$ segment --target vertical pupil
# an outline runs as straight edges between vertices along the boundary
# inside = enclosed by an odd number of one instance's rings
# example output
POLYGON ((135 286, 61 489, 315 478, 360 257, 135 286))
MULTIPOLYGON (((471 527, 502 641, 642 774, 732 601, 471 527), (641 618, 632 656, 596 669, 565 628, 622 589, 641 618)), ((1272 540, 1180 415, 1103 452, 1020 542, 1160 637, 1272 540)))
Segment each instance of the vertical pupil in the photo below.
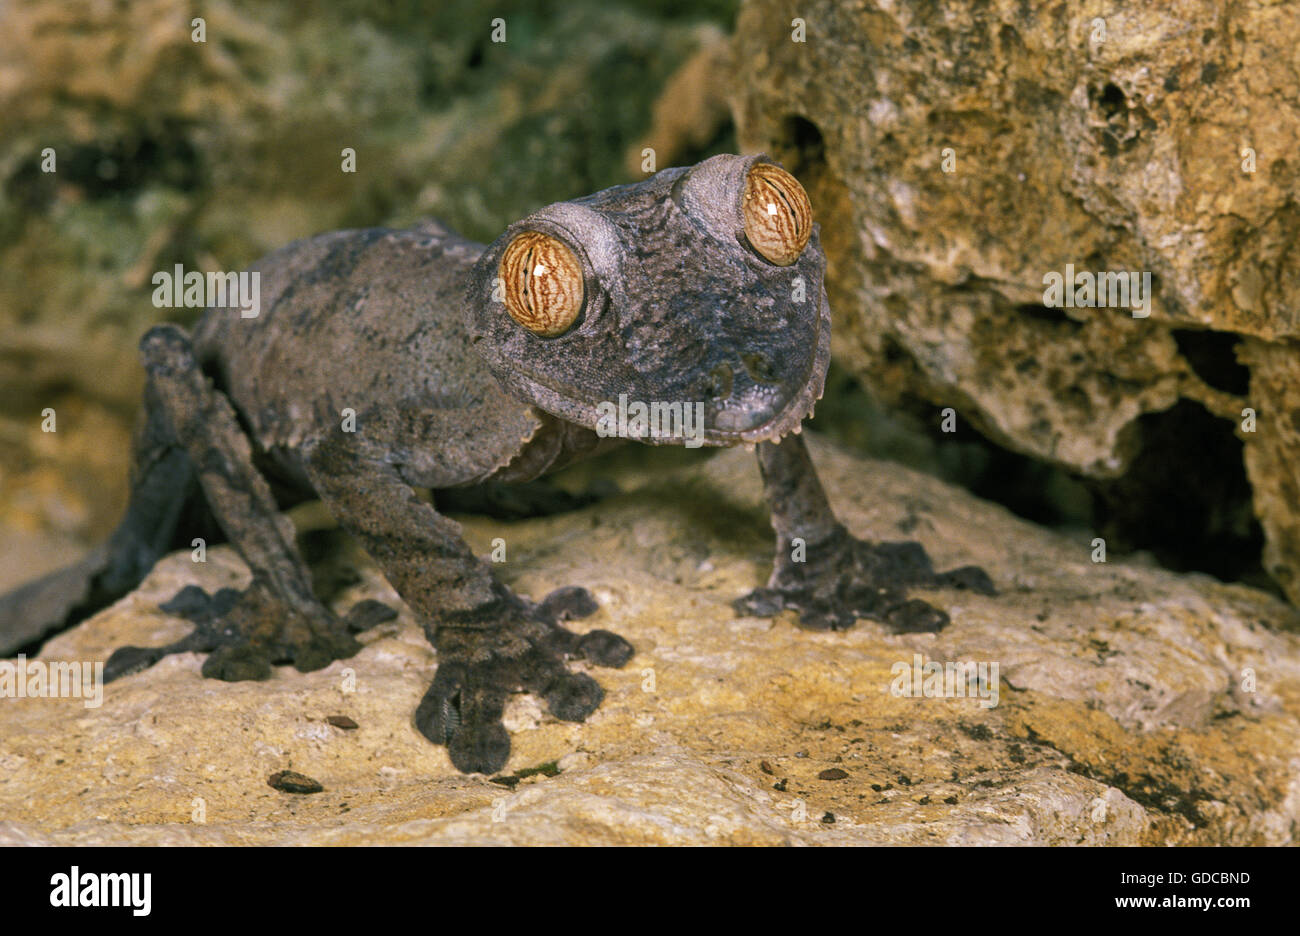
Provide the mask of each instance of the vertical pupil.
POLYGON ((784 204, 787 212, 791 217, 795 224, 795 234, 798 235, 799 231, 799 217, 788 195, 782 186, 778 185, 773 185, 773 189, 784 204))
POLYGON ((535 312, 531 284, 532 260, 534 249, 530 247, 524 259, 523 266, 524 279, 523 290, 523 296, 526 306, 530 312, 535 312))

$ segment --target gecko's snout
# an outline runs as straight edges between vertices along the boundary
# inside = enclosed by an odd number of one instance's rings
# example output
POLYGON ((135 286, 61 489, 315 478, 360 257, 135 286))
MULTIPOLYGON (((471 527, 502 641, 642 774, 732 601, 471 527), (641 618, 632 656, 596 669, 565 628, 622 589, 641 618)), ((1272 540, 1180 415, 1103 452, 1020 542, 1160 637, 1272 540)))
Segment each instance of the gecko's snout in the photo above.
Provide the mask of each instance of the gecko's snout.
POLYGON ((778 418, 789 403, 788 394, 782 392, 780 381, 775 374, 770 359, 760 352, 742 354, 733 365, 725 363, 718 364, 710 372, 704 390, 710 423, 714 429, 726 433, 745 433, 770 424, 778 418))
POLYGON ((748 387, 741 395, 733 394, 724 400, 713 400, 712 424, 714 428, 727 433, 744 433, 761 427, 773 421, 782 412, 784 401, 774 391, 765 392, 761 386, 748 387))

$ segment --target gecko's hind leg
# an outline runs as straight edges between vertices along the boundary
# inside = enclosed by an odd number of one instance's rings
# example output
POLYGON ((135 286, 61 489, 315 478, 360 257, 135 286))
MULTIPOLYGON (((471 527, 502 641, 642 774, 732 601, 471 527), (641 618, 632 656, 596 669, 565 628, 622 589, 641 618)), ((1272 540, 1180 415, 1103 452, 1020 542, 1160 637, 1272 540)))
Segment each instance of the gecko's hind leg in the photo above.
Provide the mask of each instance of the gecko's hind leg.
POLYGON ((225 589, 210 597, 198 589, 185 589, 164 607, 195 622, 195 630, 180 641, 160 648, 122 647, 111 656, 105 667, 106 681, 146 668, 171 652, 209 652, 202 669, 205 676, 228 680, 268 678, 273 664, 291 662, 302 671, 318 669, 337 659, 351 656, 361 649, 347 626, 313 595, 310 573, 296 545, 292 525, 280 512, 267 482, 253 465, 251 447, 228 400, 205 378, 194 357, 188 336, 177 326, 165 325, 152 328, 141 341, 141 353, 148 375, 150 396, 158 405, 178 446, 186 452, 198 475, 206 499, 222 530, 252 571, 253 582, 242 592, 225 589))
POLYGON ((26 647, 34 647, 47 637, 78 624, 129 593, 144 579, 159 559, 171 550, 174 534, 194 507, 200 496, 194 472, 185 453, 175 446, 166 422, 148 392, 133 436, 131 486, 127 510, 108 540, 71 565, 48 574, 0 596, 0 657, 9 656, 26 647))

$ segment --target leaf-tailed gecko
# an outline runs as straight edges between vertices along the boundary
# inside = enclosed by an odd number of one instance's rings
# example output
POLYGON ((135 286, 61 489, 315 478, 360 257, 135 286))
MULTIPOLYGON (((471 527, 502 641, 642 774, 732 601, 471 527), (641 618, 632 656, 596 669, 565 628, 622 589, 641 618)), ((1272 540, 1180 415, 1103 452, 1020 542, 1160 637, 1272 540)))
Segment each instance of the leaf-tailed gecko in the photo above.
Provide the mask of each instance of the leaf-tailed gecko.
MULTIPOLYGON (((515 223, 485 249, 432 222, 406 230, 369 229, 330 233, 290 244, 259 262, 262 313, 250 319, 229 308, 210 307, 191 334, 173 324, 153 327, 140 343, 148 384, 133 453, 133 481, 127 514, 109 541, 80 562, 0 598, 0 652, 10 653, 84 617, 134 588, 163 554, 183 541, 195 515, 212 517, 253 573, 248 589, 207 594, 190 585, 166 607, 196 623, 192 634, 166 647, 117 649, 105 664, 108 679, 140 671, 171 652, 206 652, 202 675, 223 680, 264 679, 282 662, 307 672, 359 652, 355 632, 392 612, 369 602, 340 619, 313 594, 311 574, 282 511, 285 491, 320 498, 345 530, 358 539, 424 627, 437 652, 436 674, 415 715, 415 726, 465 772, 496 772, 511 749, 502 714, 509 692, 532 691, 561 719, 581 722, 600 705, 604 692, 595 680, 566 666, 573 657, 619 668, 635 653, 631 643, 604 629, 575 634, 562 623, 597 610, 586 589, 560 588, 536 603, 504 586, 437 507, 437 490, 533 479, 606 447, 599 421, 615 399, 684 404, 703 414, 697 440, 712 446, 755 444, 777 542, 769 583, 736 601, 739 613, 765 616, 793 608, 806 629, 841 629, 866 616, 896 630, 937 630, 948 615, 906 594, 907 588, 949 586, 993 592, 988 575, 974 566, 937 574, 919 543, 864 543, 836 521, 799 431, 822 392, 829 359, 831 315, 823 283, 826 263, 807 194, 792 176, 766 157, 722 156, 545 208, 515 223), (434 489, 432 505, 414 489, 434 489)), ((671 433, 651 442, 683 442, 671 433)))

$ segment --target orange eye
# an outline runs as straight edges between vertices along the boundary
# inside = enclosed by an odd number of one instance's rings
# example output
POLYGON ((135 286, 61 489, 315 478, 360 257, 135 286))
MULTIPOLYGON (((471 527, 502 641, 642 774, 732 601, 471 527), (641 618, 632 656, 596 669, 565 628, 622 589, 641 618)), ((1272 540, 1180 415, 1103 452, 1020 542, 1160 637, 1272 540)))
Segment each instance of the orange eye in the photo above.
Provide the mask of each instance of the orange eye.
POLYGON ((571 250, 556 238, 534 231, 526 231, 514 237, 502 254, 498 270, 504 286, 504 300, 508 313, 519 325, 542 337, 555 337, 567 331, 578 317, 583 304, 584 284, 581 266, 571 250))
POLYGON ((795 263, 808 242, 812 226, 812 209, 807 194, 797 180, 784 170, 772 164, 758 163, 748 173, 743 201, 744 231, 751 246, 761 255, 775 265, 785 266, 795 263))

